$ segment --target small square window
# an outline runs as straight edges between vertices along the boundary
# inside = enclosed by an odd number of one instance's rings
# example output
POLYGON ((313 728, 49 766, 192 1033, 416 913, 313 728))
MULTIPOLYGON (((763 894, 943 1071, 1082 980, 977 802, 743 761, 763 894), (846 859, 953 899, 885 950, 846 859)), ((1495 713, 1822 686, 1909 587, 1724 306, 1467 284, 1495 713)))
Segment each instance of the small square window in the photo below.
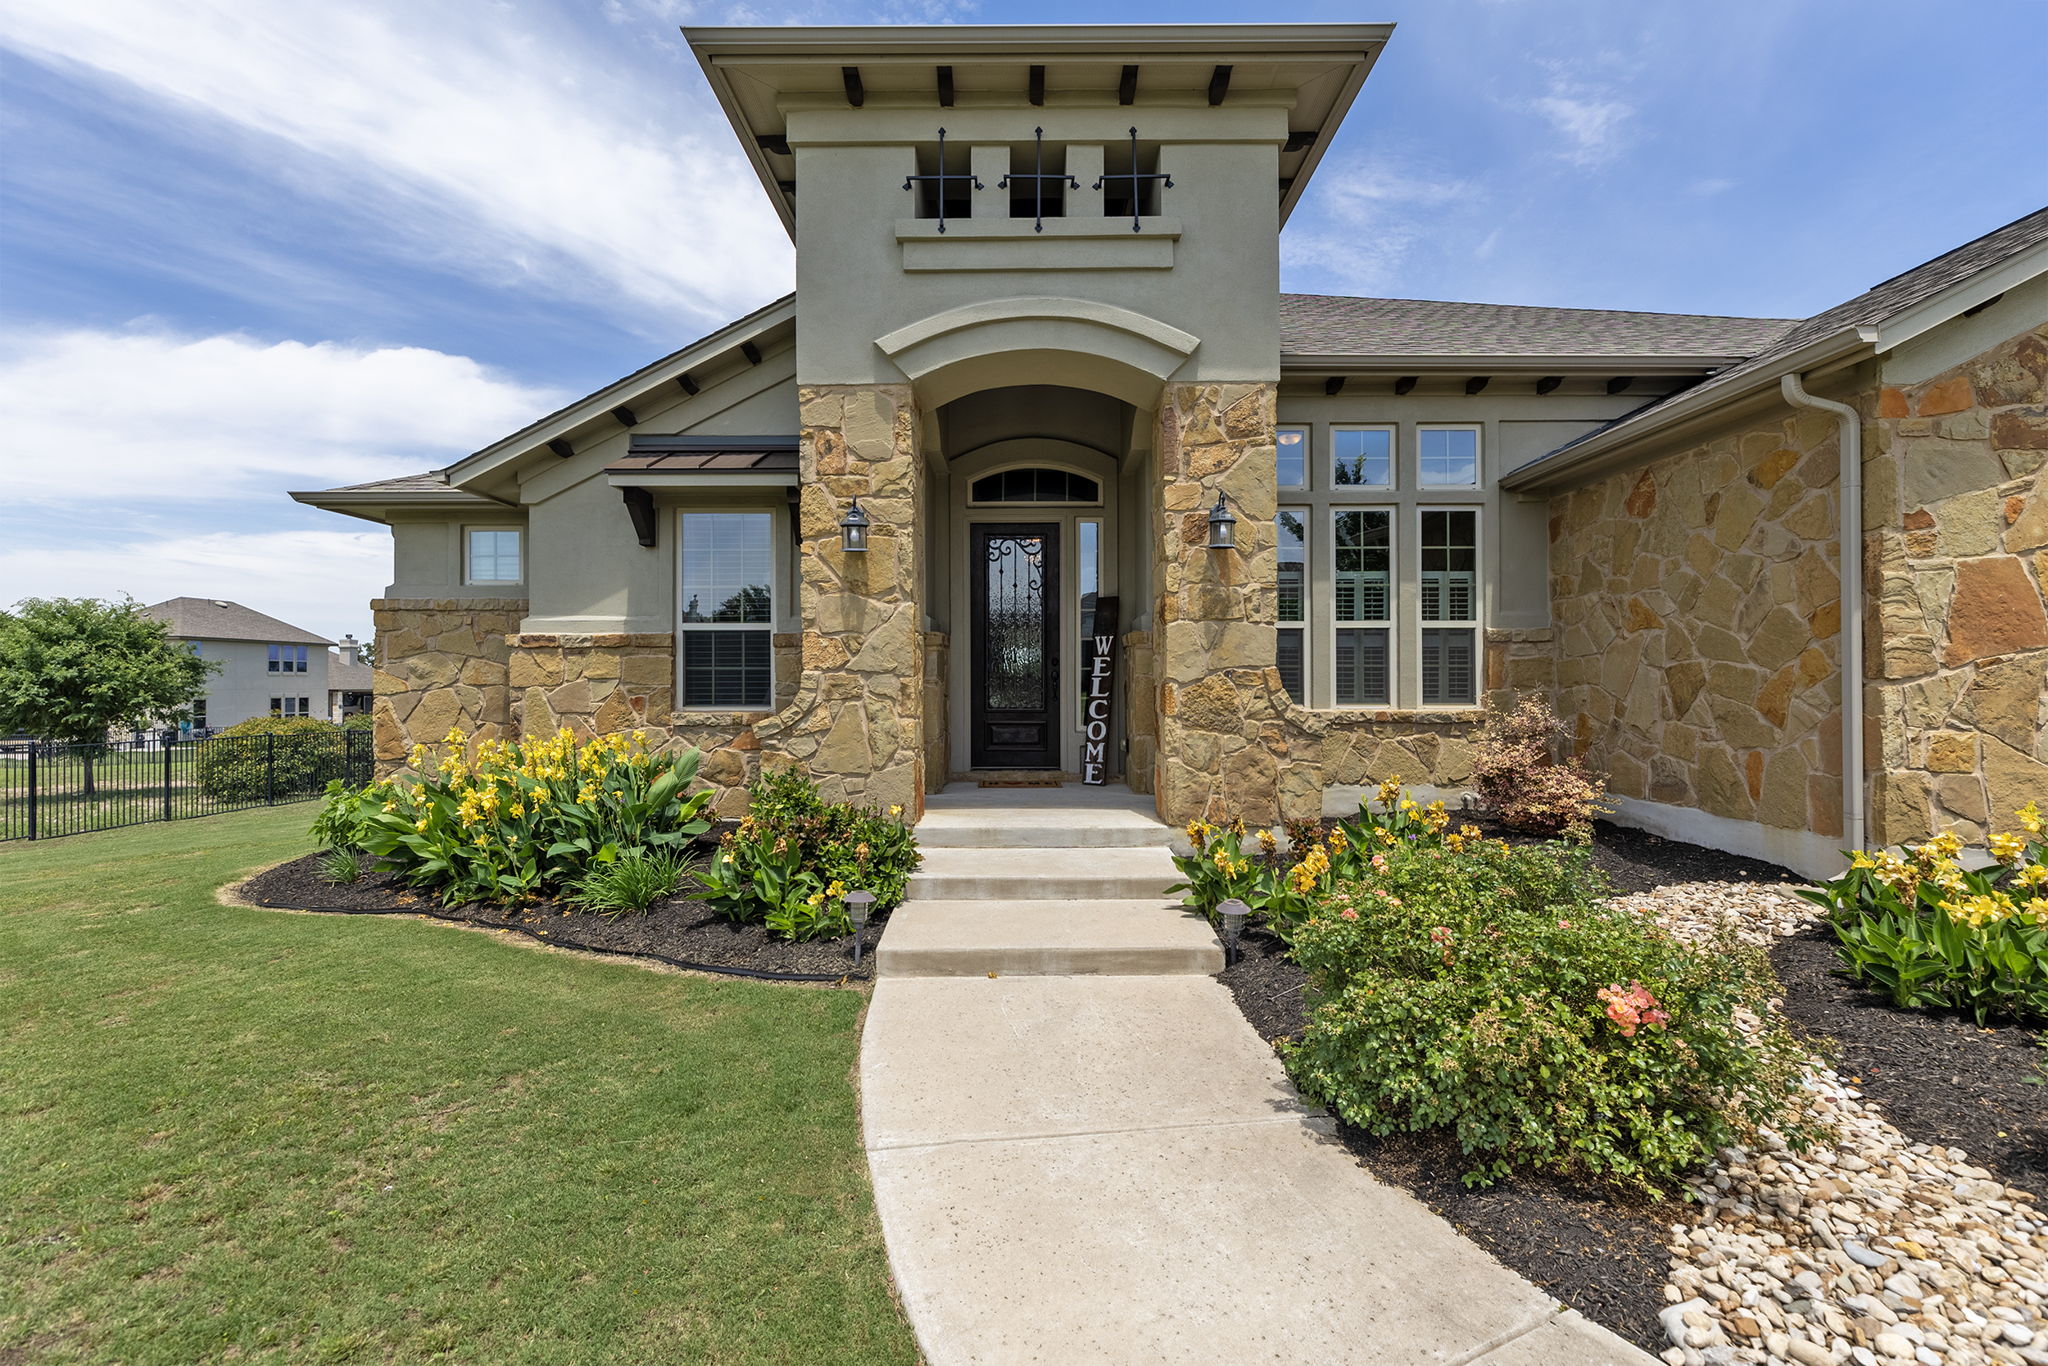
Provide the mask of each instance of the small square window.
POLYGON ((1293 427, 1281 427, 1276 432, 1276 454, 1277 486, 1283 489, 1301 489, 1307 487, 1309 451, 1309 436, 1307 428, 1293 427))
POLYGON ((1479 430, 1471 427, 1443 428, 1423 428, 1418 433, 1418 483, 1424 487, 1474 487, 1479 483, 1479 430))
POLYGON ((1388 488, 1393 486, 1394 429, 1388 427, 1333 428, 1331 435, 1334 485, 1342 487, 1388 488))
POLYGON ((469 529, 467 539, 466 581, 472 583, 518 583, 522 578, 520 532, 516 530, 486 529, 469 529))

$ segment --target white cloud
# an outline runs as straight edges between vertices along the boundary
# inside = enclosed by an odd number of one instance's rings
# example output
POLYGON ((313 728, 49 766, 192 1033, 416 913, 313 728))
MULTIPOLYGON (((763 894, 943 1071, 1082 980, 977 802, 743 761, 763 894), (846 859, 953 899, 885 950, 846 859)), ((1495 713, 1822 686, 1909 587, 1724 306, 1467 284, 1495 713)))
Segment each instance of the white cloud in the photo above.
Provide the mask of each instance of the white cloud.
POLYGON ((1327 274, 1334 283, 1365 292, 1398 291, 1404 265, 1419 245, 1442 234, 1446 215, 1477 199, 1478 191, 1466 180, 1442 176, 1385 155, 1322 168, 1306 203, 1281 238, 1282 265, 1327 274))
POLYGON ((362 348, 333 343, 265 342, 242 336, 185 337, 166 332, 75 330, 11 336, 0 350, 0 410, 8 414, 7 440, 0 447, 0 501, 16 504, 116 501, 131 507, 159 500, 215 500, 356 482, 443 465, 558 406, 561 394, 515 383, 468 358, 417 347, 362 348))
POLYGON ((334 639, 346 631, 365 638, 370 628, 368 602, 382 592, 392 576, 389 532, 367 528, 362 531, 292 530, 254 533, 232 532, 147 539, 112 545, 28 546, 10 539, 0 551, 0 605, 9 605, 27 596, 84 596, 117 599, 126 594, 145 604, 176 596, 223 597, 334 639))
MULTIPOLYGON (((699 322, 723 320, 787 289, 792 249, 713 103, 686 87, 687 56, 642 64, 635 49, 600 48, 553 16, 483 7, 366 0, 314 5, 235 0, 196 6, 132 0, 53 5, 43 0, 0 0, 0 43, 54 68, 84 75, 175 118, 228 124, 239 136, 220 141, 263 173, 357 209, 367 204, 408 250, 497 286, 512 282, 589 302, 616 299, 628 310, 672 328, 679 312, 699 322)), ((648 19, 649 45, 673 46, 673 27, 648 19)))
POLYGON ((1572 164, 1591 168, 1611 161, 1630 143, 1634 106, 1616 97, 1611 91, 1558 74, 1552 78, 1548 93, 1531 101, 1530 108, 1550 123, 1554 132, 1563 140, 1557 154, 1572 164))

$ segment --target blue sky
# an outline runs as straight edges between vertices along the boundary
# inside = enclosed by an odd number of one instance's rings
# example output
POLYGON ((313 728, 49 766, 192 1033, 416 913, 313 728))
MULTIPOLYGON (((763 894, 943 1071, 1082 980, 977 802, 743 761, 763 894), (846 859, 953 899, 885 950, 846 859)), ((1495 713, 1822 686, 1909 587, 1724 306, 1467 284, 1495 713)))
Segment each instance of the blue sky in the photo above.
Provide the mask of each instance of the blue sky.
MULTIPOLYGON (((228 596, 328 635, 369 630, 367 603, 389 577, 382 529, 298 507, 283 492, 436 467, 786 291, 792 253, 676 31, 680 23, 1226 22, 1247 11, 1220 4, 686 3, 681 0, 358 0, 324 6, 248 0, 0 0, 0 415, 0 603, 31 594, 228 596)), ((1259 19, 1392 21, 1396 34, 1283 238, 1284 286, 1304 291, 1779 316, 1811 314, 2048 201, 2038 93, 2048 64, 2048 0, 1547 0, 1397 0, 1377 6, 1267 4, 1259 19)))

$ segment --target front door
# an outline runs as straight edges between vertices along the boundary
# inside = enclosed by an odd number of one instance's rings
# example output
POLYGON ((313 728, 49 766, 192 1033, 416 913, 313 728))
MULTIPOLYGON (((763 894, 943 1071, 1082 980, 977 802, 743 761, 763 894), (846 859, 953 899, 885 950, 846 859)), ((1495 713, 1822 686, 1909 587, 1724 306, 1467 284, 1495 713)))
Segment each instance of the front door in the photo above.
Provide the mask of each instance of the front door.
POLYGON ((1058 720, 1059 660, 1058 524, 975 524, 971 549, 971 763, 978 768, 1059 768, 1061 760, 1058 720))

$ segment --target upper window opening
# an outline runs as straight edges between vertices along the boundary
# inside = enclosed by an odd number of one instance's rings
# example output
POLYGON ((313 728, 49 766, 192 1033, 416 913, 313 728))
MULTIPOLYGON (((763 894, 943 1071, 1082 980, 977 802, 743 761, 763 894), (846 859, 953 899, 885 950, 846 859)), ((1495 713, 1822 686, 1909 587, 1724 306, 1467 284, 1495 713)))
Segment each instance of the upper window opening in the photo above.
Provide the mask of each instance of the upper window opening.
POLYGON ((943 128, 936 143, 918 145, 915 149, 916 172, 906 180, 904 188, 916 194, 916 218, 939 220, 942 232, 945 219, 968 218, 972 216, 972 190, 983 188, 971 171, 969 146, 948 143, 943 128))
POLYGON ((1026 503, 1071 503, 1092 504, 1100 502, 1100 490, 1096 481, 1064 470, 1037 468, 1022 468, 1003 471, 977 479, 971 487, 970 500, 975 503, 1021 502, 1026 503))
POLYGON ((1276 432, 1276 470, 1278 487, 1285 489, 1301 489, 1307 487, 1308 442, 1308 429, 1297 427, 1281 427, 1276 432))
POLYGON ((1097 184, 1103 193, 1103 213, 1105 217, 1129 217, 1134 220, 1159 213, 1161 186, 1171 187, 1171 178, 1159 173, 1159 143, 1138 141, 1134 129, 1131 141, 1104 146, 1104 174, 1097 184))
POLYGON ((1014 219, 1033 219, 1035 226, 1042 226, 1043 219, 1064 217, 1065 191, 1079 186, 1065 172, 1066 148, 1062 145, 1046 145, 1041 130, 1034 130, 1034 141, 1014 144, 1010 147, 1009 172, 997 187, 1009 196, 1009 216, 1014 219))
POLYGON ((1393 486, 1394 431, 1388 427, 1336 428, 1331 433, 1333 457, 1333 483, 1338 486, 1385 488, 1393 486))
POLYGON ((468 532, 466 555, 466 581, 472 583, 518 583, 521 579, 520 533, 516 530, 473 529, 468 532))
POLYGON ((1479 484, 1479 433, 1477 427, 1423 428, 1418 433, 1418 484, 1423 487, 1471 487, 1479 484))

